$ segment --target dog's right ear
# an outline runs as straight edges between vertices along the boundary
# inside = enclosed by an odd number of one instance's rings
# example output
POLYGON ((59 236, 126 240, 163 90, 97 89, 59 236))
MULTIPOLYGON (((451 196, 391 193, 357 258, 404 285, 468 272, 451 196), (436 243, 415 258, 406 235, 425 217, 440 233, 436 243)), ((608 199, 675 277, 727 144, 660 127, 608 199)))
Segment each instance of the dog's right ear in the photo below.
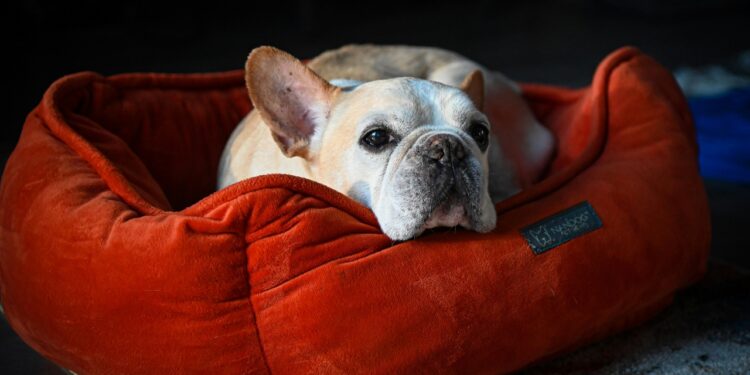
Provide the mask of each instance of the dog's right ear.
POLYGON ((460 86, 461 90, 467 94, 478 110, 483 111, 484 99, 484 80, 482 72, 478 69, 468 74, 464 79, 460 86))
POLYGON ((310 140, 317 129, 327 122, 333 98, 338 89, 319 76, 297 59, 285 52, 272 47, 263 46, 255 49, 249 55, 245 68, 245 78, 251 100, 265 122, 271 129, 273 137, 286 156, 290 157, 297 156, 308 157, 310 140))

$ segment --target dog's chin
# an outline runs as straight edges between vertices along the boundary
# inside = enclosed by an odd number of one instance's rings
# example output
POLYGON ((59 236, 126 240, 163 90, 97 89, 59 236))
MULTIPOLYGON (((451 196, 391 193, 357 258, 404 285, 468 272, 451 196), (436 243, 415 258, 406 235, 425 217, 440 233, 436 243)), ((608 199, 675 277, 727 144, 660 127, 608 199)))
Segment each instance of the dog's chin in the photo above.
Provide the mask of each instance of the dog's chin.
POLYGON ((465 208, 458 198, 450 197, 435 208, 421 228, 420 232, 429 229, 440 227, 455 227, 460 226, 469 229, 471 229, 470 221, 465 208))
POLYGON ((428 231, 438 228, 452 228, 461 227, 473 231, 484 233, 491 231, 495 226, 495 213, 493 207, 480 209, 478 202, 465 202, 458 196, 450 195, 426 211, 422 211, 425 207, 414 206, 409 209, 403 210, 407 205, 396 205, 401 208, 394 211, 392 205, 387 206, 392 208, 384 216, 383 211, 376 211, 382 229, 391 239, 399 241, 412 239, 428 231), (420 215, 416 213, 421 211, 426 213, 420 215), (393 216, 396 211, 398 216, 393 216), (409 215, 403 213, 414 213, 409 215))

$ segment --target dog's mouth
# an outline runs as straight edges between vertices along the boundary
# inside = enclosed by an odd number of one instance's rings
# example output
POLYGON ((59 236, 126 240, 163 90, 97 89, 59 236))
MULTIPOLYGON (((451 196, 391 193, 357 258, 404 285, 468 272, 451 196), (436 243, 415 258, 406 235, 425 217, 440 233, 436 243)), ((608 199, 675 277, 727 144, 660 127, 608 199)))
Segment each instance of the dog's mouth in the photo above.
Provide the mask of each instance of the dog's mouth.
POLYGON ((472 227, 470 221, 469 216, 460 196, 454 186, 445 199, 435 207, 423 225, 423 230, 439 227, 455 227, 460 226, 469 229, 472 227))
POLYGON ((479 190, 475 180, 467 175, 465 170, 452 166, 448 175, 447 183, 443 185, 442 189, 436 194, 434 202, 437 202, 422 226, 422 230, 440 227, 456 227, 460 226, 468 229, 472 229, 476 226, 478 218, 480 214, 477 203, 479 190))

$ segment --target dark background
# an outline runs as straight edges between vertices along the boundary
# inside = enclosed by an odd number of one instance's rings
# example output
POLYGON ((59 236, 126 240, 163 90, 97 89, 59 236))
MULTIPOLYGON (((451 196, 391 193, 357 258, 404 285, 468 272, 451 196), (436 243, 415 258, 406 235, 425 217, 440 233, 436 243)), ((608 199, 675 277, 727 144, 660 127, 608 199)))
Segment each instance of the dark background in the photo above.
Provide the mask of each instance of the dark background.
MULTIPOLYGON (((345 3, 300 0, 294 1, 236 2, 206 1, 202 3, 141 1, 115 2, 77 0, 15 2, 3 5, 3 64, 5 72, 0 153, 1 166, 17 141, 24 118, 39 101, 46 88, 60 76, 88 69, 107 75, 125 72, 206 72, 241 69, 250 50, 258 45, 273 45, 302 58, 312 57, 324 50, 350 43, 390 43, 437 46, 457 51, 516 80, 577 87, 587 85, 598 62, 610 52, 624 45, 635 45, 670 68, 728 62, 750 47, 749 8, 742 0, 701 0, 627 1, 623 0, 509 1, 352 1, 345 3)), ((741 267, 750 268, 750 257, 738 232, 745 224, 750 200, 749 187, 718 181, 707 181, 715 230, 713 257, 741 267)), ((56 368, 40 359, 13 334, 5 323, 0 323, 0 373, 34 373, 55 372, 56 368)))
POLYGON ((352 1, 344 3, 317 1, 206 1, 202 3, 141 1, 113 2, 92 0, 13 2, 4 14, 7 40, 3 47, 3 65, 7 66, 4 105, 10 106, 3 121, 2 138, 5 144, 15 144, 25 115, 36 105, 47 87, 58 77, 79 71, 90 70, 107 75, 125 72, 205 72, 241 69, 251 48, 265 44, 286 50, 299 58, 312 57, 324 50, 350 43, 393 43, 437 46, 457 51, 491 68, 502 71, 515 80, 578 86, 586 85, 596 65, 606 54, 623 45, 635 45, 670 68, 682 65, 701 65, 731 58, 750 46, 748 7, 742 0, 650 0, 482 1, 352 1))

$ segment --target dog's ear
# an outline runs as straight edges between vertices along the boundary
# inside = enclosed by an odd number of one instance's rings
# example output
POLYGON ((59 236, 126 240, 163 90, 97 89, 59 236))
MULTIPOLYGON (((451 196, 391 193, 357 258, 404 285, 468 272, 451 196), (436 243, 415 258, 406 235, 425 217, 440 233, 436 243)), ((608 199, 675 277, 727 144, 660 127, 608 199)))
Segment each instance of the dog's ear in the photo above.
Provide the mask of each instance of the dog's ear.
POLYGON ((251 100, 265 122, 271 129, 273 137, 281 149, 288 157, 299 156, 307 158, 311 138, 317 129, 325 124, 328 118, 333 98, 338 89, 319 76, 297 59, 285 52, 272 47, 263 46, 253 50, 248 57, 245 68, 245 78, 251 100))
POLYGON ((467 94, 474 104, 476 108, 482 111, 484 102, 484 80, 483 75, 481 71, 477 69, 468 74, 464 79, 460 86, 461 90, 467 94))

